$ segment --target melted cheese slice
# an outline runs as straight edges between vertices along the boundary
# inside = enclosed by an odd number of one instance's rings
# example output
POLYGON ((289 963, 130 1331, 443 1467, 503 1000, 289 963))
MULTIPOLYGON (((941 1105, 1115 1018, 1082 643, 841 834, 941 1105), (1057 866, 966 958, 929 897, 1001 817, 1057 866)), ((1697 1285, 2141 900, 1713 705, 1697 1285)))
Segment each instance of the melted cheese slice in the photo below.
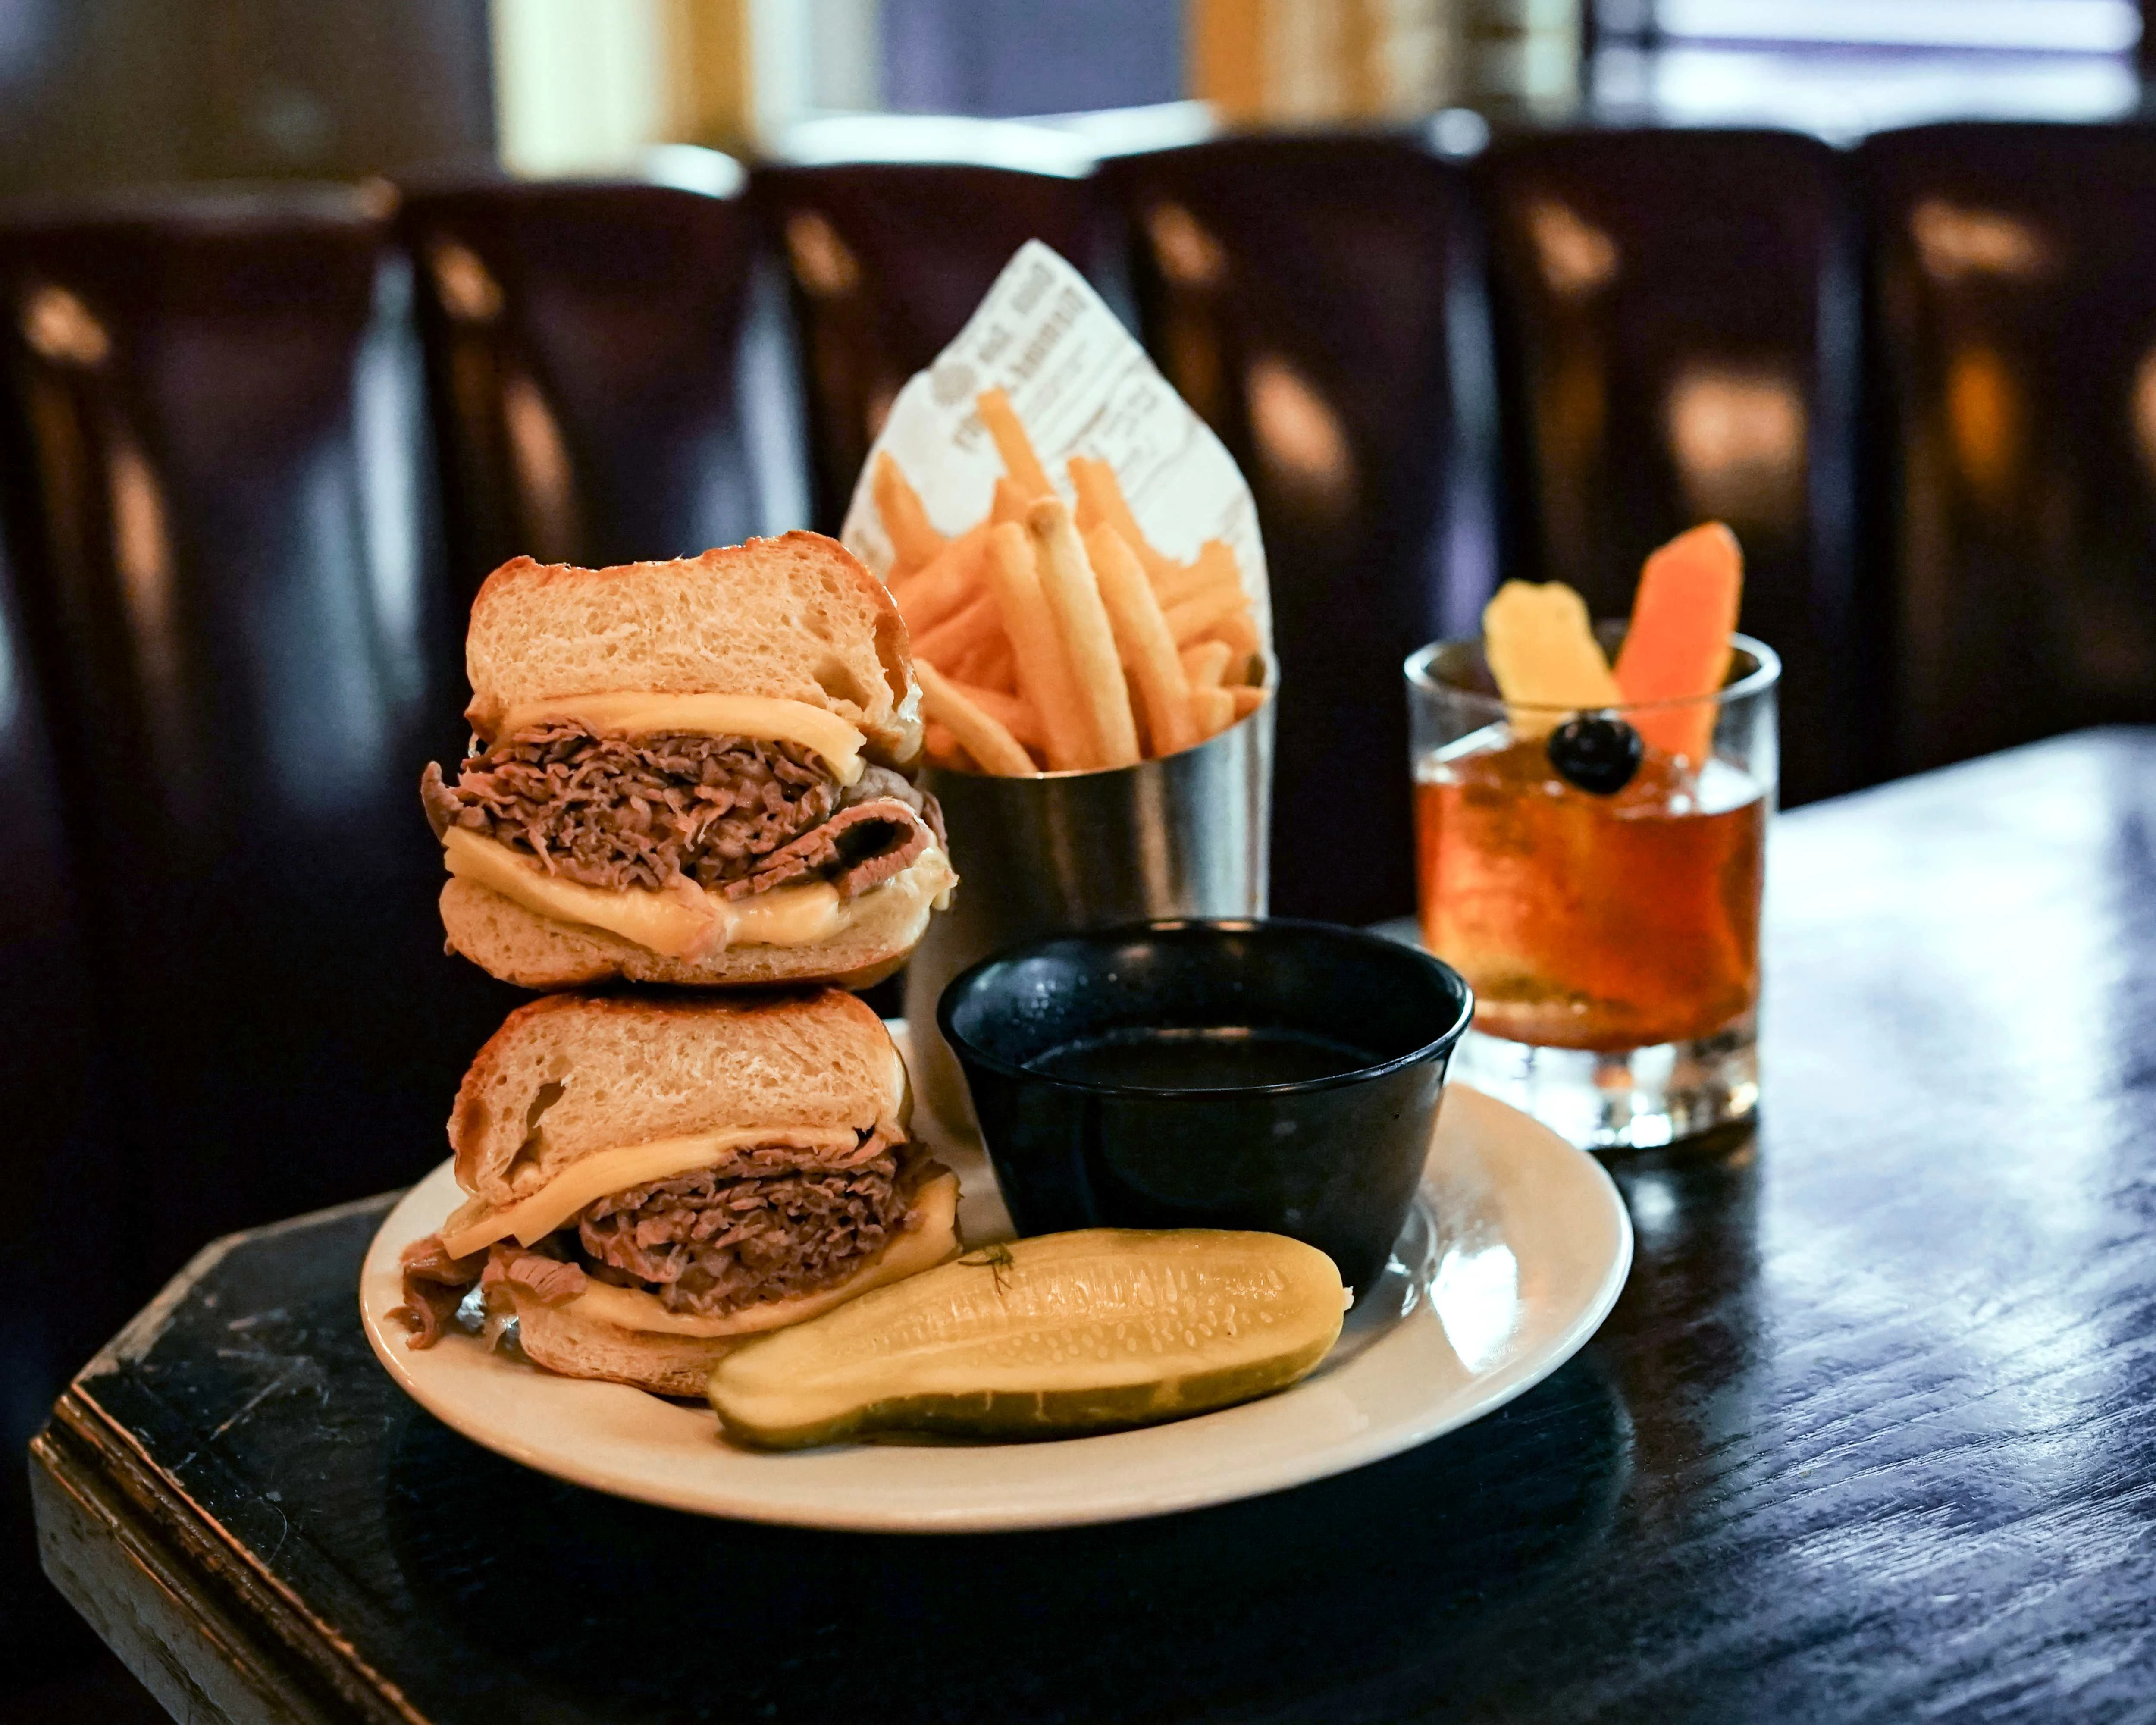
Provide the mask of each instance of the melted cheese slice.
POLYGON ((860 778, 865 733, 830 711, 793 699, 740 695, 617 692, 575 696, 527 703, 507 710, 497 733, 506 737, 531 725, 553 720, 572 720, 595 732, 635 735, 664 732, 738 736, 758 740, 794 742, 819 756, 842 784, 851 786, 860 778))
POLYGON ((627 1330, 707 1338, 751 1334, 782 1327, 815 1317, 875 1288, 935 1266, 955 1255, 961 1247, 955 1223, 959 1181, 947 1172, 925 1183, 915 1198, 919 1222, 847 1281, 826 1290, 757 1304, 720 1317, 702 1317, 670 1311, 658 1297, 643 1291, 589 1281, 585 1293, 570 1303, 578 1312, 627 1330))
POLYGON ((852 1149, 859 1139, 852 1129, 784 1127, 740 1129, 673 1137, 593 1154, 578 1161, 538 1189, 506 1208, 495 1209, 476 1199, 459 1209, 444 1226, 440 1239, 450 1256, 463 1256, 511 1236, 527 1246, 557 1229, 588 1205, 607 1195, 713 1166, 726 1152, 742 1147, 774 1144, 830 1153, 852 1149))
POLYGON ((665 889, 598 889, 546 873, 538 862, 467 829, 451 826, 443 838, 449 872, 507 897, 544 917, 600 928, 664 956, 696 957, 738 945, 799 946, 829 939, 848 921, 835 886, 826 881, 777 887, 735 901, 682 880, 665 889))

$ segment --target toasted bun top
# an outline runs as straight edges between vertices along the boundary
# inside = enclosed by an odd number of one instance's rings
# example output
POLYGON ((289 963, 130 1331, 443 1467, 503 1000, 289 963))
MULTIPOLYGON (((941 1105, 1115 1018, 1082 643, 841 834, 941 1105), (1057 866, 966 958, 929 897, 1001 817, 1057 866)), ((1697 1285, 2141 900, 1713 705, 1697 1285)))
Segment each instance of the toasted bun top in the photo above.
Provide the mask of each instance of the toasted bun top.
POLYGON ((831 988, 814 993, 715 1001, 557 994, 518 1009, 480 1050, 461 1085, 449 1127, 459 1186, 496 1205, 531 1192, 585 1156, 693 1132, 780 1126, 870 1128, 902 1137, 910 1111, 906 1076, 897 1050, 876 1014, 852 994, 831 988))
POLYGON ((920 752, 920 701, 902 617, 886 588, 841 544, 818 534, 797 531, 689 558, 592 569, 516 558, 489 575, 473 604, 465 652, 473 697, 466 713, 477 730, 490 737, 505 711, 529 702, 613 692, 752 695, 801 701, 834 711, 863 730, 871 755, 894 766, 911 766, 920 752))

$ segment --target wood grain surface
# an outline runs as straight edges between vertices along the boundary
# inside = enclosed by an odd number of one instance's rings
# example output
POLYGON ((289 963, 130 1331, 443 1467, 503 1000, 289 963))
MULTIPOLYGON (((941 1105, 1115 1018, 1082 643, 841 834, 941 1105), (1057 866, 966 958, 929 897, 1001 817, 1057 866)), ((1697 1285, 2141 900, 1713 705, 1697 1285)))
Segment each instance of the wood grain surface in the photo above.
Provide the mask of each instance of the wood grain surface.
POLYGON ((1395 1461, 1280 1496, 1156 1522, 1022 1536, 875 1538, 708 1522, 623 1503, 545 1479, 474 1448, 408 1404, 371 1359, 356 1318, 356 1269, 379 1207, 334 1213, 227 1244, 113 1346, 69 1392, 37 1454, 49 1569, 139 1671, 155 1663, 196 1717, 495 1721, 2117 1721, 2156 1719, 2156 732, 2088 732, 1802 811, 1779 824, 1771 856, 1764 1110, 1758 1134, 1617 1163, 1640 1239, 1630 1285, 1601 1336, 1562 1373, 1491 1418, 1395 1461))

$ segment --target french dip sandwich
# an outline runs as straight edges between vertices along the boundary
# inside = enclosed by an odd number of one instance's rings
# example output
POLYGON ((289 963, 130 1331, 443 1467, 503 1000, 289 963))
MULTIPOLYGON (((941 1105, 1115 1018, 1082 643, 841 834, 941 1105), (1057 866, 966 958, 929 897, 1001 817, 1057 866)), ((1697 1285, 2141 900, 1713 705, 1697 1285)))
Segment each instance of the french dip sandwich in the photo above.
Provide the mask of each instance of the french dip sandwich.
POLYGON ((875 1012, 849 993, 829 989, 708 1002, 554 995, 516 1010, 481 1050, 461 1086, 449 1128, 458 1183, 470 1196, 438 1232, 406 1249, 403 1317, 412 1348, 430 1347, 474 1288, 480 1289, 492 1337, 513 1317, 522 1350, 536 1364, 572 1376, 624 1382, 669 1395, 701 1396, 711 1363, 746 1337, 797 1322, 956 1255, 957 1178, 908 1142, 909 1091, 900 1055, 875 1012))
POLYGON ((439 901, 449 946, 506 982, 547 990, 621 977, 641 982, 730 986, 821 980, 864 988, 899 968, 954 883, 937 806, 910 781, 921 752, 920 699, 901 618, 886 591, 843 547, 820 535, 796 531, 688 559, 593 570, 517 558, 489 576, 475 601, 466 643, 474 747, 453 783, 430 764, 421 792, 451 875, 439 901))

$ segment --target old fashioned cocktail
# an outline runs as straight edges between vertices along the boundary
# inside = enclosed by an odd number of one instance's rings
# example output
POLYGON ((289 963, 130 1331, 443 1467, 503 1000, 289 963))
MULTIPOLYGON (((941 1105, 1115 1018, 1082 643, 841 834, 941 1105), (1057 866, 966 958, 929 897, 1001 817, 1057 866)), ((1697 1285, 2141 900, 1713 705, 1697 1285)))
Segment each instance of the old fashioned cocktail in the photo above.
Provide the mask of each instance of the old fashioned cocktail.
MULTIPOLYGON (((1425 945, 1466 975, 1478 996, 1474 1031, 1455 1066, 1458 1076, 1527 1107, 1584 1145, 1661 1143, 1750 1112, 1758 1098, 1753 1034, 1760 983, 1759 933, 1765 831, 1775 792, 1774 685, 1779 667, 1767 647, 1738 636, 1723 688, 1697 702, 1694 723, 1672 722, 1682 703, 1656 702, 1648 709, 1539 710, 1502 700, 1479 642, 1438 643, 1409 660, 1421 933, 1425 945), (1688 737, 1700 760, 1662 745, 1688 737)), ((1596 631, 1614 654, 1625 626, 1596 631)))

